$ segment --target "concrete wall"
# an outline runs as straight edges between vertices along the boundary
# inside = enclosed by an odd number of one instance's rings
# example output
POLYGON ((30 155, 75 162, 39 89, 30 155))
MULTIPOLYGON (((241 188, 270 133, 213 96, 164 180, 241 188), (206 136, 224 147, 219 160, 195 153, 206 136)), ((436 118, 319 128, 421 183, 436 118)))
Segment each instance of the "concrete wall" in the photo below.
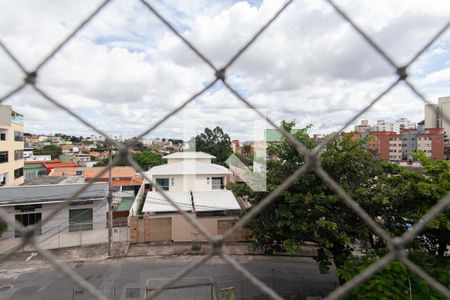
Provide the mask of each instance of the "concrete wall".
MULTIPOLYGON (((67 206, 59 212, 41 227, 41 231, 42 235, 60 232, 69 232, 69 210, 74 209, 93 208, 93 229, 100 229, 106 227, 106 215, 108 208, 107 200, 92 201, 94 202, 91 204, 85 205, 67 206)), ((31 213, 42 213, 42 219, 47 218, 58 205, 58 202, 53 204, 43 204, 41 208, 37 208, 32 212, 20 212, 20 210, 15 210, 14 206, 2 207, 15 218, 15 215, 31 213)), ((2 234, 2 238, 14 238, 14 224, 8 223, 8 230, 2 234)))
MULTIPOLYGON (((208 241, 202 234, 200 234, 180 213, 176 213, 172 214, 163 214, 159 215, 145 216, 141 219, 137 217, 129 217, 130 231, 130 243, 147 242, 152 241, 152 237, 148 235, 148 222, 145 221, 149 219, 167 218, 171 218, 172 226, 172 242, 208 241), (142 230, 145 232, 138 232, 142 230)), ((219 233, 218 226, 218 221, 226 220, 232 222, 237 218, 232 216, 222 217, 214 217, 196 218, 194 214, 189 215, 197 220, 199 223, 203 225, 208 232, 215 236, 219 233)), ((248 236, 248 231, 244 230, 248 236)))

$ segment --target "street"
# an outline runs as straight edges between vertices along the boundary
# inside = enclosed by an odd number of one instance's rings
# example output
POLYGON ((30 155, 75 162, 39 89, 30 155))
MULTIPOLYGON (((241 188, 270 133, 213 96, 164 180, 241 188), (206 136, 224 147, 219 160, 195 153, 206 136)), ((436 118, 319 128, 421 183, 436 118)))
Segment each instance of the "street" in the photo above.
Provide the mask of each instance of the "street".
MULTIPOLYGON (((101 290, 108 299, 143 299, 146 282, 150 279, 163 279, 154 281, 155 283, 173 276, 182 269, 200 258, 196 256, 172 256, 164 258, 132 258, 105 260, 98 262, 73 262, 69 263, 80 275, 101 290)), ((303 299, 307 296, 325 296, 337 286, 333 270, 328 274, 320 274, 317 264, 312 258, 298 257, 232 256, 258 278, 285 298, 303 299)), ((72 281, 55 271, 45 262, 33 258, 28 261, 17 263, 16 261, 3 263, 0 267, 0 299, 93 299, 89 293, 72 281)), ((262 292, 228 264, 219 258, 215 257, 208 262, 188 275, 189 278, 197 277, 206 278, 211 278, 215 285, 215 294, 224 288, 233 288, 237 299, 264 299, 262 292)), ((177 290, 176 298, 170 299, 203 299, 201 288, 186 288, 177 290)), ((157 299, 166 299, 163 294, 157 299)))

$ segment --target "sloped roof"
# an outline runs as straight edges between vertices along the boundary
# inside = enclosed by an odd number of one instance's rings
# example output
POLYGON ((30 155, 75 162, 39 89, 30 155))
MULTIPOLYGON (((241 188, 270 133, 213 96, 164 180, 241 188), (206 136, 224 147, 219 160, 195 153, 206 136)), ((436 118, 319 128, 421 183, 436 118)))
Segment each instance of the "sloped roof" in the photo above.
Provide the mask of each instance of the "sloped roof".
POLYGON ((203 174, 205 175, 210 174, 214 175, 215 174, 221 175, 226 174, 231 174, 231 171, 225 167, 215 164, 209 163, 205 163, 194 160, 188 160, 175 163, 162 165, 153 167, 146 173, 153 176, 156 175, 178 175, 199 174, 203 174))
MULTIPOLYGON (((112 177, 119 178, 131 178, 135 176, 136 174, 136 170, 132 167, 122 166, 124 167, 121 166, 117 167, 113 167, 112 170, 112 177)), ((84 175, 86 179, 92 178, 96 176, 100 173, 106 168, 104 167, 95 167, 91 168, 85 168, 84 171, 84 175)), ((100 178, 108 178, 109 174, 108 175, 108 171, 107 171, 102 174, 100 178)))
POLYGON ((239 204, 231 191, 225 190, 218 191, 211 191, 193 192, 194 205, 196 212, 212 211, 233 210, 240 210, 241 208, 239 204))
MULTIPOLYGON (((235 210, 241 210, 241 207, 234 196, 231 191, 222 190, 216 191, 193 192, 192 194, 194 207, 196 212, 220 211, 235 210)), ((147 193, 142 212, 153 213, 166 213, 177 212, 177 209, 158 192, 153 191, 147 193)), ((182 210, 190 212, 194 210, 192 204, 190 192, 182 192, 168 191, 164 193, 179 205, 182 210)))
POLYGON ((64 168, 69 167, 69 168, 73 167, 77 167, 77 164, 73 162, 46 162, 44 161, 43 163, 46 168, 64 168))
MULTIPOLYGON (((19 205, 30 204, 49 203, 62 202, 69 198, 85 185, 85 183, 78 184, 63 184, 41 185, 20 186, 14 187, 2 187, 0 195, 0 206, 19 205)), ((106 183, 94 183, 88 187, 77 197, 75 201, 86 200, 102 200, 106 199, 108 187, 106 183)))
POLYGON ((140 186, 142 183, 144 178, 137 176, 132 177, 134 178, 128 179, 112 180, 113 187, 114 186, 140 186))
POLYGON ((84 170, 84 167, 69 167, 67 168, 54 168, 49 175, 52 176, 72 176, 77 175, 76 172, 76 171, 80 170, 84 170))
MULTIPOLYGON (((153 191, 147 193, 142 212, 149 212, 153 213, 160 212, 177 212, 177 209, 169 202, 163 197, 161 193, 153 191)), ((180 206, 182 210, 187 211, 193 211, 191 199, 190 192, 183 192, 169 191, 164 193, 173 200, 180 206)))
POLYGON ((177 152, 170 154, 163 157, 165 159, 187 159, 206 158, 215 158, 215 156, 208 154, 204 152, 177 152))

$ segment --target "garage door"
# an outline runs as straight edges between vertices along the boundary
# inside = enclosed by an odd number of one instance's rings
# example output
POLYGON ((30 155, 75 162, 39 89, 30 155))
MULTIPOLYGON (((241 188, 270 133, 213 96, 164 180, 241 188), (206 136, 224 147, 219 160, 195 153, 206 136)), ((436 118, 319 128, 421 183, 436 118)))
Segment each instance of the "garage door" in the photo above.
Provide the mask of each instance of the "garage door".
POLYGON ((149 233, 149 237, 150 241, 167 241, 172 240, 172 219, 170 218, 151 218, 153 219, 149 219, 148 227, 149 233))

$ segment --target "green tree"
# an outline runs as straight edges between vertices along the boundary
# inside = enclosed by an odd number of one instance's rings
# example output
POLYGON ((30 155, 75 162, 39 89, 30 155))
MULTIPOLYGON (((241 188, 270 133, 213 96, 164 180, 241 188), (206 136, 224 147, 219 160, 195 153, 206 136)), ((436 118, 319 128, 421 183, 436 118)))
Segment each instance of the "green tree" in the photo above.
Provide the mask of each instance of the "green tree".
POLYGON ((205 128, 204 132, 200 134, 195 137, 195 147, 196 151, 201 151, 216 156, 216 163, 220 164, 224 164, 225 162, 232 153, 231 142, 229 135, 224 132, 223 129, 217 126, 212 130, 208 128, 205 128))
MULTIPOLYGON (((159 165, 164 164, 164 161, 161 155, 156 153, 149 150, 145 150, 143 151, 137 152, 132 155, 133 159, 145 170, 147 170, 155 166, 159 165)), ((96 167, 107 166, 109 162, 109 158, 107 157, 100 161, 95 165, 96 167)), ((115 165, 120 166, 125 166, 129 164, 125 161, 120 161, 115 165)), ((112 157, 113 161, 114 160, 116 156, 114 154, 112 157)))
MULTIPOLYGON (((351 257, 355 246, 368 251, 386 251, 386 247, 381 239, 377 238, 365 224, 314 172, 310 171, 300 178, 272 203, 252 220, 248 226, 252 229, 255 246, 263 248, 268 252, 285 250, 296 251, 299 244, 309 241, 318 244, 320 248, 316 258, 322 271, 326 270, 331 263, 327 253, 331 253, 335 264, 339 269, 351 257)), ((383 226, 385 230, 394 235, 400 235, 412 224, 416 222, 450 189, 449 182, 448 162, 423 162, 427 169, 427 174, 414 173, 400 167, 373 158, 363 145, 364 141, 357 140, 349 136, 343 136, 326 146, 321 155, 321 161, 324 169, 369 215, 383 226)), ((267 192, 255 193, 239 184, 229 186, 238 196, 247 195, 254 206, 258 203, 297 169, 305 163, 304 157, 298 153, 290 143, 283 139, 281 143, 275 143, 268 147, 269 155, 274 155, 279 159, 267 161, 267 192)), ((414 246, 421 247, 427 242, 429 254, 434 254, 431 246, 439 244, 448 245, 449 230, 448 213, 443 213, 430 224, 427 229, 414 246)), ((317 145, 308 134, 309 126, 295 133, 294 137, 304 144, 307 148, 312 149, 317 145)), ((282 122, 281 126, 289 132, 294 126, 295 122, 282 122)))
POLYGON ((145 170, 147 170, 155 166, 159 165, 164 164, 164 160, 161 155, 153 152, 149 150, 144 150, 142 151, 134 154, 133 157, 136 162, 145 170))
POLYGON ((51 155, 52 160, 53 159, 57 159, 62 152, 61 151, 61 147, 57 145, 46 145, 41 149, 37 149, 33 150, 34 154, 39 155, 51 155))

